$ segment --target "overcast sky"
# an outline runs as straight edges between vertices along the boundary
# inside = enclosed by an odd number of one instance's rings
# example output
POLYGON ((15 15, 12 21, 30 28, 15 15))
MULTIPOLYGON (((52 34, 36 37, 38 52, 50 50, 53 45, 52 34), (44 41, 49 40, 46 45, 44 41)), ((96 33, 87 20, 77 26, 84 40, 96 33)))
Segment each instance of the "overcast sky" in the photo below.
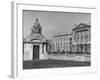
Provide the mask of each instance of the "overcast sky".
POLYGON ((34 24, 36 18, 38 18, 39 22, 42 27, 42 32, 45 37, 48 38, 58 34, 67 33, 68 33, 72 32, 72 28, 76 27, 74 25, 74 24, 78 24, 77 25, 81 23, 83 23, 90 24, 91 22, 91 15, 88 13, 76 13, 60 12, 52 12, 48 11, 50 12, 44 11, 25 11, 27 10, 23 11, 23 18, 24 22, 23 25, 24 29, 23 27, 24 31, 24 38, 28 36, 29 35, 31 30, 30 30, 34 24))

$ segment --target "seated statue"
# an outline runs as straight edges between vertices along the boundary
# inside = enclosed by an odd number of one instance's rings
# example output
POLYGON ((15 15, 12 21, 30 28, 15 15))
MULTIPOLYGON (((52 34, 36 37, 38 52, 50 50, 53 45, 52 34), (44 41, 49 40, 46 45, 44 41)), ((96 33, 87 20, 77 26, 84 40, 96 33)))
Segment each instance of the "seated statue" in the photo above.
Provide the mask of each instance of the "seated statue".
POLYGON ((32 35, 34 33, 41 33, 42 31, 42 27, 41 27, 39 22, 38 21, 38 17, 35 21, 35 23, 33 27, 32 29, 31 27, 32 33, 31 31, 32 35))

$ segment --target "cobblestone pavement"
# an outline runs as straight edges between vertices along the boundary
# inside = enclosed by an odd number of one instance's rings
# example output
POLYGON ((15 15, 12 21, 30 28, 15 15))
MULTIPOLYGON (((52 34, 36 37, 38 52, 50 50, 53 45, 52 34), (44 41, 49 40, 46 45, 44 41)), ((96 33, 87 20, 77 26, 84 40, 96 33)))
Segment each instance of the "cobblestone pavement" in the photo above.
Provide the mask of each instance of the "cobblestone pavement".
POLYGON ((32 61, 24 61, 23 64, 23 69, 33 69, 46 68, 53 68, 66 67, 79 67, 82 66, 80 67, 85 66, 89 66, 92 64, 89 62, 85 62, 75 61, 61 60, 36 60, 32 61))

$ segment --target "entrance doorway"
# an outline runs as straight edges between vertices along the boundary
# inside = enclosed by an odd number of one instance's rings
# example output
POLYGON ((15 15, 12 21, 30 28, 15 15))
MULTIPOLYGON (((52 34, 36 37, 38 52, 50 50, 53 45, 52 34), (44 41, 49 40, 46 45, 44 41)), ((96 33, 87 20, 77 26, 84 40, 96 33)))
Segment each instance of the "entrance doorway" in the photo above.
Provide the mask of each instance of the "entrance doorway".
POLYGON ((39 59, 39 45, 34 45, 33 48, 33 60, 39 59))

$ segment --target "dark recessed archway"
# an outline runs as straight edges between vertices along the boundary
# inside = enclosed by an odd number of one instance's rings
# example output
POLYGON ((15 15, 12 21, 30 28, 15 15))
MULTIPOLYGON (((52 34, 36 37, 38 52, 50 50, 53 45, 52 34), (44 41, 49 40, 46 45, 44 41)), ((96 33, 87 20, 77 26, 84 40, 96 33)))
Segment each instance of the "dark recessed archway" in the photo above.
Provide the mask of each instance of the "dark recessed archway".
POLYGON ((39 45, 34 45, 33 48, 33 60, 39 59, 39 45))

